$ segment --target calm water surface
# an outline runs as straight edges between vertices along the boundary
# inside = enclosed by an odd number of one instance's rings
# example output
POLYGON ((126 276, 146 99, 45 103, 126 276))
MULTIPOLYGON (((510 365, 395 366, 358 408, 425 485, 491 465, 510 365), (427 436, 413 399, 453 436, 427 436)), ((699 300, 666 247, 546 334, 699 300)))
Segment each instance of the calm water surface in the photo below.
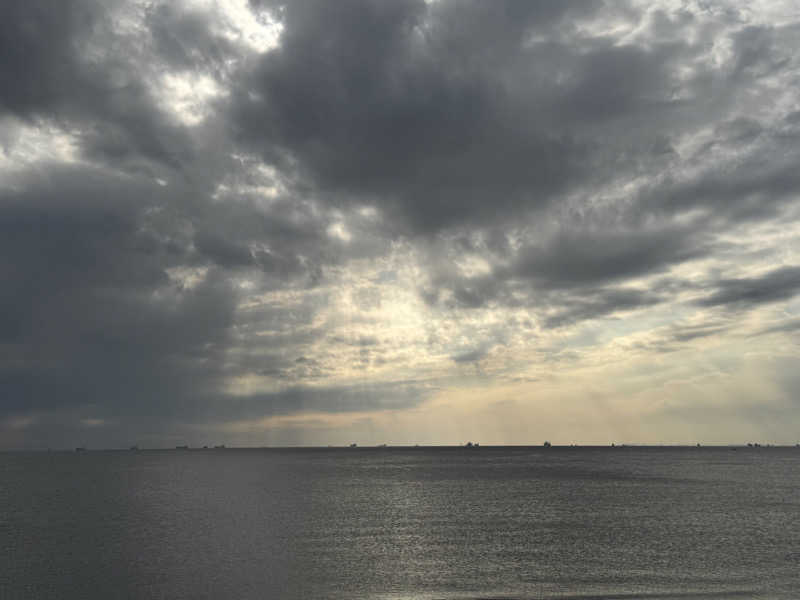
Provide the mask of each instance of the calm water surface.
POLYGON ((599 448, 357 449, 0 453, 0 598, 63 599, 163 598, 414 599, 525 598, 735 598, 792 599, 800 597, 800 448, 721 449, 599 448))

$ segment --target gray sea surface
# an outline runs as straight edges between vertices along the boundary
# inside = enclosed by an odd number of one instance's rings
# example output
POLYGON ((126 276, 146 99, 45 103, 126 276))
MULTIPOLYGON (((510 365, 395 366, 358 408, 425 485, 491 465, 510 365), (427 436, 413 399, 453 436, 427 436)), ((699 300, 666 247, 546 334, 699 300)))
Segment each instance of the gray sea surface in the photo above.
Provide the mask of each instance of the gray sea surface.
POLYGON ((795 599, 800 597, 800 448, 481 448, 248 449, 0 453, 0 599, 114 599, 119 598, 208 599, 461 599, 484 598, 658 599, 721 598, 795 599))

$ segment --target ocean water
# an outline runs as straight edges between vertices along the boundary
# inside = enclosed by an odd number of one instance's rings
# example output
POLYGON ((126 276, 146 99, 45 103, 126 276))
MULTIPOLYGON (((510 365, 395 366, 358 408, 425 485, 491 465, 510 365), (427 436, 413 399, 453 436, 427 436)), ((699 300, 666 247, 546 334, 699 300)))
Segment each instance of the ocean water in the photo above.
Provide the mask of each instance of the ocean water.
POLYGON ((368 599, 577 598, 583 599, 800 598, 800 448, 481 448, 472 450, 455 448, 180 450, 156 451, 0 453, 0 599, 212 598, 217 599, 368 599))

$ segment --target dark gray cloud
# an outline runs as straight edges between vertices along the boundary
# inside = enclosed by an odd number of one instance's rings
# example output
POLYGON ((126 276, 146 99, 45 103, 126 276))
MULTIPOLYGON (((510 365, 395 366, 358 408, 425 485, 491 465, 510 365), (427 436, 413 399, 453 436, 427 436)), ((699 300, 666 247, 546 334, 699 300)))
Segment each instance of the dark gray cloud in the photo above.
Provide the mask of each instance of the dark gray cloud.
POLYGON ((457 363, 472 363, 477 362, 486 357, 491 350, 491 346, 485 345, 479 347, 461 352, 453 356, 452 360, 457 363))
POLYGON ((199 232, 195 235, 194 242, 196 247, 199 252, 208 257, 217 264, 223 267, 245 267, 253 265, 254 261, 254 257, 248 248, 242 245, 226 239, 211 232, 206 231, 204 232, 199 232))
POLYGON ((589 176, 591 142, 581 138, 572 126, 555 127, 554 120, 566 125, 579 117, 591 120, 598 109, 605 119, 621 97, 633 103, 657 76, 661 58, 646 56, 639 50, 605 48, 585 63, 567 43, 543 49, 525 48, 528 37, 593 8, 579 3, 499 3, 490 10, 478 5, 437 4, 431 7, 416 1, 387 4, 378 2, 291 3, 280 13, 284 27, 280 48, 264 57, 243 82, 235 101, 239 137, 262 151, 271 160, 295 159, 299 173, 327 191, 377 202, 417 231, 435 231, 447 225, 497 217, 510 209, 541 208, 558 192, 589 176), (599 91, 608 90, 607 107, 587 100, 588 77, 598 77, 599 91), (556 76, 552 63, 562 63, 569 80, 558 90, 547 81, 556 76), (623 75, 623 90, 612 78, 623 75))
POLYGON ((567 296, 564 301, 563 305, 559 306, 554 314, 547 316, 544 321, 545 327, 557 327, 573 323, 605 316, 620 311, 629 311, 657 304, 663 299, 657 295, 642 290, 621 288, 617 289, 611 288, 583 292, 578 298, 567 296))
POLYGON ((101 5, 93 2, 62 2, 55 5, 45 2, 18 2, 12 1, 4 5, 5 16, 0 27, 0 48, 3 61, 0 74, 0 104, 7 110, 22 115, 28 115, 37 111, 45 111, 71 100, 82 92, 81 83, 83 77, 76 45, 91 29, 101 11, 101 5))
POLYGON ((147 211, 170 200, 156 184, 140 183, 83 169, 59 171, 54 166, 47 181, 28 181, 24 191, 4 196, 0 219, 2 258, 0 268, 5 284, 0 295, 3 318, 0 334, 6 359, 0 370, 7 395, 0 409, 4 412, 26 409, 34 412, 64 406, 89 406, 104 414, 168 409, 168 398, 188 395, 204 384, 213 383, 213 358, 224 346, 236 299, 222 274, 211 276, 195 288, 185 289, 171 281, 165 269, 181 264, 189 251, 177 241, 160 235, 147 218, 147 211))
POLYGON ((747 278, 722 279, 715 283, 716 291, 697 302, 703 306, 729 306, 739 308, 748 308, 767 303, 773 303, 791 298, 800 292, 800 267, 788 266, 772 270, 759 277, 747 278))
POLYGON ((67 0, 56 5, 45 1, 12 0, 4 5, 4 18, 0 30, 0 112, 6 112, 26 120, 53 119, 79 132, 80 144, 84 153, 93 159, 139 170, 143 168, 156 173, 160 165, 177 170, 192 159, 193 147, 189 135, 160 109, 147 80, 148 69, 158 65, 144 62, 156 58, 142 53, 142 40, 132 39, 116 30, 125 16, 117 13, 133 7, 121 2, 96 2, 92 0, 67 0))
POLYGON ((666 228, 654 231, 640 230, 617 231, 611 230, 562 232, 542 246, 532 246, 524 249, 513 268, 513 275, 535 278, 553 287, 566 287, 626 279, 643 274, 654 274, 666 269, 671 265, 701 256, 708 251, 703 246, 702 237, 690 229, 666 228))
POLYGON ((672 341, 681 343, 690 341, 701 338, 713 336, 725 331, 729 328, 724 324, 720 324, 711 322, 698 325, 690 325, 674 326, 670 332, 669 336, 672 341))
POLYGON ((432 264, 430 281, 421 289, 422 296, 428 304, 471 309, 491 307, 524 307, 541 312, 541 324, 549 329, 615 313, 653 306, 695 286, 682 282, 661 281, 649 289, 618 285, 642 276, 652 276, 669 270, 672 266, 709 255, 714 249, 707 236, 695 226, 677 227, 668 225, 653 231, 631 229, 621 230, 614 227, 585 230, 565 228, 557 234, 512 250, 506 247, 471 246, 467 249, 481 254, 493 267, 488 273, 468 276, 447 264, 432 264))
POLYGON ((647 352, 668 353, 677 352, 691 346, 695 341, 724 335, 735 328, 735 323, 718 319, 708 319, 698 323, 688 323, 676 322, 659 331, 651 338, 645 341, 638 341, 633 344, 633 348, 647 352))

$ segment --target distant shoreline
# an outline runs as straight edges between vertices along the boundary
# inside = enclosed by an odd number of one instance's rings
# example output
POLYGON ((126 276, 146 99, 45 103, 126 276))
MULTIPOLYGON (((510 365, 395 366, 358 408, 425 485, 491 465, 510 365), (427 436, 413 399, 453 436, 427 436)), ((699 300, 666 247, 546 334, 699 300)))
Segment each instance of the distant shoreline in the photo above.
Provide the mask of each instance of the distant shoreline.
POLYGON ((363 451, 381 451, 466 450, 474 452, 504 450, 537 450, 545 452, 549 451, 600 450, 617 451, 634 449, 641 450, 720 450, 725 449, 734 450, 757 451, 775 449, 800 449, 800 444, 775 444, 767 443, 755 445, 741 444, 660 444, 610 443, 605 445, 593 444, 553 444, 548 446, 532 444, 528 445, 484 445, 467 447, 463 445, 391 445, 387 444, 350 446, 345 445, 297 446, 228 446, 222 447, 184 446, 174 447, 98 448, 84 447, 62 448, 20 448, 0 449, 0 453, 17 453, 28 452, 32 453, 63 452, 75 453, 98 452, 115 452, 124 453, 147 452, 180 452, 215 453, 235 451, 256 451, 261 450, 284 451, 294 450, 311 451, 321 451, 325 450, 354 452, 363 451))

